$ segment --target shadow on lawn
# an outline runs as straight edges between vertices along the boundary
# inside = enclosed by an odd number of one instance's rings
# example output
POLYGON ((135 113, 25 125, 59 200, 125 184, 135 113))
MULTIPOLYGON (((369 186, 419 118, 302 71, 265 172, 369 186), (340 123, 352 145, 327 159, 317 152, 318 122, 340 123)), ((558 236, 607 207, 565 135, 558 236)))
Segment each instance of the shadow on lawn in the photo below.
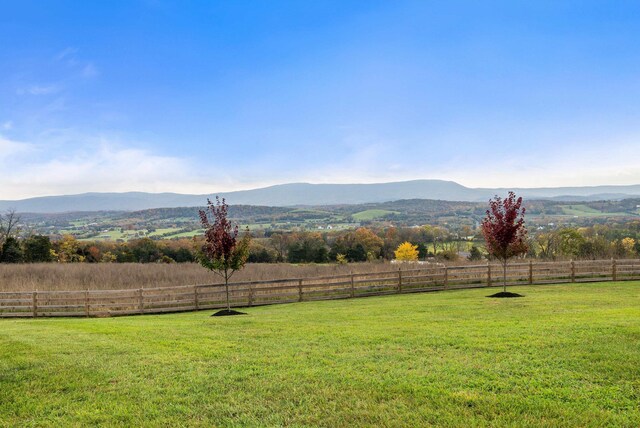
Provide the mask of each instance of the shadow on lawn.
POLYGON ((229 310, 225 309, 223 310, 221 310, 211 315, 212 316, 225 316, 242 315, 246 315, 246 313, 241 312, 233 310, 229 310))
POLYGON ((525 296, 515 293, 507 292, 503 291, 485 297, 494 298, 510 298, 521 297, 525 297, 525 296))

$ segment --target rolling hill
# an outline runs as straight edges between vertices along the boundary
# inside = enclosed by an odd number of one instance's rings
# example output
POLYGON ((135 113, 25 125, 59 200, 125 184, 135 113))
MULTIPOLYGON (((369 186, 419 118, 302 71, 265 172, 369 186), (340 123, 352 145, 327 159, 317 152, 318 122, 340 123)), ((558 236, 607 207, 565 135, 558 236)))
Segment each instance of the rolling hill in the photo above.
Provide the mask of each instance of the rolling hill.
MULTIPOLYGON (((436 180, 415 180, 400 182, 365 184, 320 184, 298 183, 285 184, 250 190, 217 193, 226 199, 229 204, 261 205, 268 206, 316 206, 350 204, 377 203, 407 199, 424 199, 452 201, 484 202, 496 194, 505 195, 508 190, 514 190, 517 194, 529 199, 548 199, 574 201, 615 200, 640 196, 640 185, 542 188, 516 188, 512 189, 496 188, 468 188, 452 181, 436 180)), ((209 195, 165 193, 124 192, 126 193, 90 193, 71 195, 36 197, 22 200, 0 200, 0 210, 15 209, 20 212, 43 213, 52 213, 78 211, 100 211, 104 210, 131 211, 158 208, 204 206, 209 195)))

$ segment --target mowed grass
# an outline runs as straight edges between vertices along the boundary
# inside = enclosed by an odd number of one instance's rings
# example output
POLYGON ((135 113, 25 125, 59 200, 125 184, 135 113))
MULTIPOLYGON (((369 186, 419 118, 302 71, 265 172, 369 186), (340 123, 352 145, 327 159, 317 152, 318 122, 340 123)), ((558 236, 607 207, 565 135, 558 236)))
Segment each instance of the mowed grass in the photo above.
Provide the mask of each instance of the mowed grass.
POLYGON ((383 217, 390 214, 400 214, 396 211, 385 210, 381 209, 371 209, 352 214, 352 216, 355 220, 359 221, 372 220, 383 217))
POLYGON ((248 316, 210 317, 211 311, 183 314, 96 319, 0 320, 0 425, 5 426, 423 426, 623 426, 640 427, 640 282, 511 287, 527 297, 516 299, 493 299, 484 297, 495 290, 482 289, 322 302, 308 302, 246 309, 248 316))

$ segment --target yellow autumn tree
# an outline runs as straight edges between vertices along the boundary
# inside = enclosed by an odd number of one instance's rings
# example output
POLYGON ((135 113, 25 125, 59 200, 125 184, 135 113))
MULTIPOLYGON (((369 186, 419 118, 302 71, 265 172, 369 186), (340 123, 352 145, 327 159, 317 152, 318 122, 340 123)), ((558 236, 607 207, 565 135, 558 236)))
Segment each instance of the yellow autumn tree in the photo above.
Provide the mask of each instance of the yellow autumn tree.
POLYGON ((400 244, 395 251, 395 259, 399 261, 418 261, 418 249, 417 245, 414 245, 409 242, 405 242, 400 244))
POLYGON ((629 255, 634 253, 636 243, 635 239, 628 237, 624 237, 626 238, 622 239, 621 244, 626 254, 629 255))
POLYGON ((80 262, 85 262, 85 256, 82 255, 80 249, 80 244, 74 236, 70 235, 63 235, 62 240, 57 243, 58 250, 57 252, 58 262, 63 263, 80 262))

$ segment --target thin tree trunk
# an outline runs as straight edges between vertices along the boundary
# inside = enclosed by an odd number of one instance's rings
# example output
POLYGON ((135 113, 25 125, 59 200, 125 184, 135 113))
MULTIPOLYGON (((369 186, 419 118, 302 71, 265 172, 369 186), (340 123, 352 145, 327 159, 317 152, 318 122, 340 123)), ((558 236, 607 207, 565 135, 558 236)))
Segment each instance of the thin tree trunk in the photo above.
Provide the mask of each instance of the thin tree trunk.
POLYGON ((228 274, 226 270, 225 271, 225 283, 226 295, 227 307, 227 311, 230 311, 230 299, 229 295, 228 278, 228 274))
POLYGON ((503 263, 503 291, 506 292, 506 275, 507 277, 506 270, 507 266, 507 262, 506 259, 503 263))

